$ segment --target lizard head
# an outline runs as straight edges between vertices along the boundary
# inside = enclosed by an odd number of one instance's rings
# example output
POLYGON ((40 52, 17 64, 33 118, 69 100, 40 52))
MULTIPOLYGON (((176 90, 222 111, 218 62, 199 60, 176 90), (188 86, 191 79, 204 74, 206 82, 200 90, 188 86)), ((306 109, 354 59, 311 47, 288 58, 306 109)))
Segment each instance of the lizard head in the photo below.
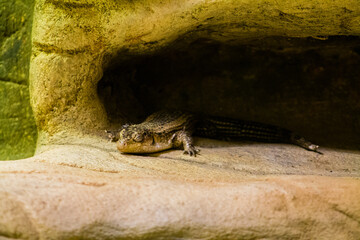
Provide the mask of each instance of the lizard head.
POLYGON ((153 137, 148 133, 150 132, 138 125, 125 125, 127 126, 123 126, 123 128, 120 132, 119 137, 119 139, 117 143, 117 147, 120 152, 127 153, 143 153, 154 152, 152 151, 153 141, 153 137))

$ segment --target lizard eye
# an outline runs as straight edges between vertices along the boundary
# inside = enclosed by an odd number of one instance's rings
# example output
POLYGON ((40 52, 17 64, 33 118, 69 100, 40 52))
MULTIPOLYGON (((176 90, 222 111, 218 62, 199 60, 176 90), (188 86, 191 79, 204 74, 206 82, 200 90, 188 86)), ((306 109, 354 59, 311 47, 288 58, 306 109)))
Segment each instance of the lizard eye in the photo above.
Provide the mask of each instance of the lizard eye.
POLYGON ((138 134, 134 136, 133 140, 137 142, 139 142, 143 141, 143 135, 138 134))

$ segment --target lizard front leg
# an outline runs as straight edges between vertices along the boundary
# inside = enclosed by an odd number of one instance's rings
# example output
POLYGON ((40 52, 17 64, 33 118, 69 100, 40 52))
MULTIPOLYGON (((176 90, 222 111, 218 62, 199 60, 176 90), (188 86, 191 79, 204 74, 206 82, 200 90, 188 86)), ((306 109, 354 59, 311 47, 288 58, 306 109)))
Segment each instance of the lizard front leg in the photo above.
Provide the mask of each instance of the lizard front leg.
POLYGON ((196 154, 200 151, 194 147, 193 143, 193 139, 190 132, 189 132, 185 130, 181 130, 173 135, 172 140, 175 142, 173 142, 176 147, 180 147, 182 146, 184 150, 184 154, 188 154, 191 156, 196 156, 196 154))
POLYGON ((121 130, 122 129, 115 131, 109 130, 105 130, 106 134, 107 132, 107 137, 109 138, 110 142, 114 142, 118 141, 120 136, 119 135, 119 134, 121 130))

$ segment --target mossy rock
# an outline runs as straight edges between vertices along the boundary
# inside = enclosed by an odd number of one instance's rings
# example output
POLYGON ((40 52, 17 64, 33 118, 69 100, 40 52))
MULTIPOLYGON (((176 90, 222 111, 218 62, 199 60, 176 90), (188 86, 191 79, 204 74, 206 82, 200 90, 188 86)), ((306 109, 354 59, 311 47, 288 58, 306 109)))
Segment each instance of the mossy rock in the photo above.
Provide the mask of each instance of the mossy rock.
POLYGON ((29 99, 28 79, 29 75, 29 66, 31 51, 31 34, 33 6, 33 0, 28 1, 24 0, 22 1, 9 1, 2 3, 0 25, 1 32, 0 39, 1 46, 0 59, 0 155, 0 160, 18 159, 28 157, 34 154, 36 142, 37 134, 35 123, 29 99))

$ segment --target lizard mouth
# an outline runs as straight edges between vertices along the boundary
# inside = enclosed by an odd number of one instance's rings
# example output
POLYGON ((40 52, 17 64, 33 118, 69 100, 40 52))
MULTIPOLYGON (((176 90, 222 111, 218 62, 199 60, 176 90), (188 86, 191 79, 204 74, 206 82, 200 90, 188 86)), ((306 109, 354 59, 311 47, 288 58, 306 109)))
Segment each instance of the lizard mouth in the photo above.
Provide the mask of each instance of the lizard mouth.
POLYGON ((133 143, 127 143, 129 142, 119 140, 117 143, 117 148, 120 152, 125 153, 140 153, 145 152, 144 147, 141 143, 137 143, 131 142, 133 143))

